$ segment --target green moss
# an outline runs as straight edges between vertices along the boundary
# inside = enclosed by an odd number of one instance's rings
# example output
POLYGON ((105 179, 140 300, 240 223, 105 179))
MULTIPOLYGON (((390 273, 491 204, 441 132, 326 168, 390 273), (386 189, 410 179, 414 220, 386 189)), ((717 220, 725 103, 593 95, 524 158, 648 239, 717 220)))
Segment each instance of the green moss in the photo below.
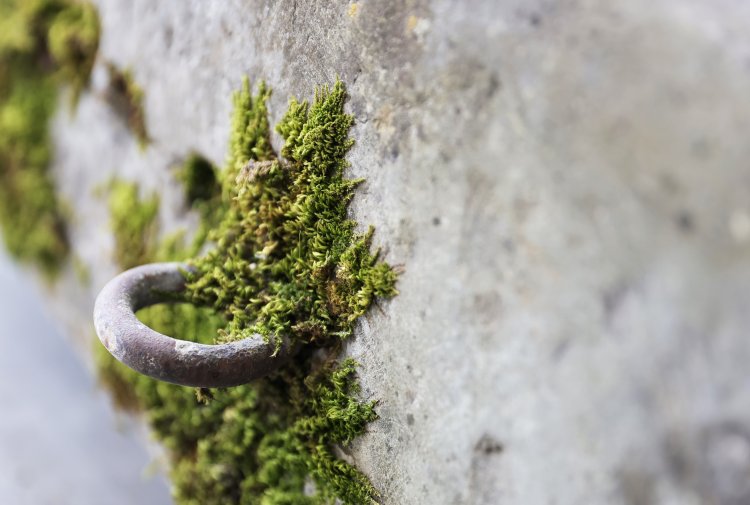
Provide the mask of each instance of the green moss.
POLYGON ((137 184, 120 180, 112 180, 108 203, 110 214, 110 223, 114 234, 115 244, 115 260, 124 270, 148 262, 153 258, 159 247, 158 242, 158 221, 159 199, 158 195, 153 194, 146 198, 142 198, 139 193, 139 188, 137 184))
POLYGON ((220 175, 218 169, 209 161, 199 154, 192 152, 179 168, 177 172, 177 177, 184 185, 187 204, 198 212, 201 218, 199 227, 194 236, 190 254, 184 257, 194 256, 200 251, 207 238, 210 231, 220 223, 225 211, 226 206, 222 199, 222 186, 219 180, 220 175))
MULTIPOLYGON (((189 505, 236 504, 280 505, 284 504, 373 503, 377 492, 361 472, 336 456, 335 447, 357 438, 376 417, 373 402, 360 402, 353 360, 336 361, 342 340, 351 335, 354 321, 368 309, 376 296, 394 296, 396 276, 392 269, 370 252, 371 230, 364 234, 355 232, 355 223, 347 218, 347 205, 358 182, 343 178, 346 154, 352 143, 347 134, 354 119, 343 112, 346 94, 342 83, 319 90, 313 103, 291 101, 289 111, 277 128, 286 141, 281 159, 271 148, 266 102, 270 92, 261 84, 258 94, 252 97, 247 80, 235 97, 230 150, 226 168, 218 174, 222 190, 196 191, 194 180, 210 180, 206 165, 196 168, 194 159, 185 166, 186 195, 191 203, 212 202, 213 214, 201 212, 205 219, 220 221, 208 238, 214 246, 207 255, 192 261, 198 272, 191 277, 185 299, 189 304, 156 306, 138 315, 145 323, 166 334, 206 343, 242 338, 256 331, 271 339, 286 334, 301 347, 290 363, 273 375, 244 386, 210 392, 193 390, 151 380, 127 369, 100 352, 103 379, 117 391, 121 404, 142 409, 173 457, 173 479, 176 502, 189 505)), ((172 250, 173 260, 186 252, 178 247, 172 250)))
POLYGON ((189 204, 193 206, 202 202, 214 202, 221 196, 221 187, 217 179, 217 170, 211 162, 199 154, 195 153, 191 153, 181 166, 178 172, 178 177, 184 185, 186 197, 189 204))
POLYGON ((107 99, 113 108, 126 124, 129 129, 136 137, 142 150, 146 148, 150 141, 145 121, 144 98, 143 90, 135 81, 131 70, 119 68, 112 63, 108 63, 107 67, 110 79, 107 99))
POLYGON ((338 81, 333 89, 322 88, 311 106, 292 100, 288 111, 276 129, 286 140, 282 151, 286 159, 277 158, 270 147, 264 109, 267 93, 262 86, 257 100, 251 101, 247 82, 235 101, 235 112, 227 178, 235 181, 228 187, 230 207, 216 235, 217 247, 195 263, 198 273, 189 285, 192 303, 212 306, 226 314, 230 324, 222 334, 223 341, 245 338, 257 333, 269 338, 286 335, 298 342, 328 344, 331 337, 346 338, 352 333, 353 322, 367 310, 376 296, 394 296, 396 274, 388 265, 377 261, 377 254, 370 254, 369 245, 372 233, 356 234, 354 221, 347 219, 347 206, 359 181, 344 179, 343 172, 347 165, 345 155, 352 143, 347 134, 353 122, 352 116, 342 113, 346 95, 342 84, 338 81))
POLYGON ((0 221, 6 246, 15 258, 37 264, 48 276, 54 276, 68 255, 69 249, 64 215, 48 170, 52 155, 49 123, 56 109, 58 89, 61 84, 69 84, 76 98, 88 81, 98 44, 99 25, 95 10, 89 5, 60 0, 0 0, 0 221))
POLYGON ((72 259, 72 266, 76 277, 81 284, 85 285, 89 285, 91 281, 91 273, 89 267, 83 260, 80 256, 76 255, 72 259))
POLYGON ((72 103, 76 103, 82 90, 85 88, 92 70, 99 44, 100 29, 97 11, 91 4, 72 4, 57 15, 52 22, 48 31, 48 43, 50 54, 58 65, 58 73, 63 80, 71 84, 72 90, 72 103))
POLYGON ((185 260, 196 255, 205 244, 210 229, 219 224, 225 206, 221 202, 221 188, 218 182, 215 167, 204 158, 197 154, 191 154, 177 170, 177 178, 184 183, 187 205, 200 215, 200 223, 190 242, 186 241, 186 235, 182 230, 161 238, 158 223, 160 200, 156 192, 143 197, 139 184, 118 179, 111 180, 107 186, 100 189, 100 193, 108 193, 108 208, 110 215, 110 226, 115 239, 114 260, 123 270, 154 261, 170 261, 185 260))

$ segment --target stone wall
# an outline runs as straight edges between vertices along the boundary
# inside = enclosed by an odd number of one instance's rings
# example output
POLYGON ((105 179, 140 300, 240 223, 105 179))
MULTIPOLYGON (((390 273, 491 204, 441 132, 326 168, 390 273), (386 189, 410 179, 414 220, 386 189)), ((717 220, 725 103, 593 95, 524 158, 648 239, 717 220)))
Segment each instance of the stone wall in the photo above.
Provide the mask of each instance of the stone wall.
POLYGON ((269 106, 275 124, 292 94, 308 98, 315 86, 342 78, 350 93, 349 109, 356 117, 350 176, 368 178, 353 201, 352 213, 360 223, 373 223, 386 260, 403 266, 399 296, 370 313, 345 351, 359 360, 365 398, 379 400, 379 418, 345 455, 370 476, 386 504, 750 504, 750 228, 750 99, 750 5, 738 1, 444 0, 329 2, 99 0, 103 39, 91 89, 72 118, 64 109, 55 120, 55 180, 76 216, 70 228, 74 251, 91 272, 91 283, 82 286, 71 268, 53 290, 53 305, 63 324, 85 349, 91 336, 91 309, 96 292, 115 272, 106 201, 97 190, 115 174, 161 194, 164 232, 198 222, 186 212, 171 167, 194 150, 220 164, 226 154, 232 93, 245 75, 266 81, 275 90, 269 106), (153 141, 145 152, 106 103, 106 61, 131 69, 145 93, 146 124, 153 141))

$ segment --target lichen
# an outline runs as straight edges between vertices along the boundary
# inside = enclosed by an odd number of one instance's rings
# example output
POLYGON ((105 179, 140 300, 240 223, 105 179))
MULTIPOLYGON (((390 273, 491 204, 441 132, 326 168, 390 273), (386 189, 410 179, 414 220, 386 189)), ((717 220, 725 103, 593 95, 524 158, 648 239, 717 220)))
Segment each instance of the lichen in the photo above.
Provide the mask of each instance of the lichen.
MULTIPOLYGON (((232 504, 284 505, 301 504, 371 504, 378 495, 366 476, 336 455, 335 446, 352 442, 376 416, 374 402, 360 401, 354 361, 348 358, 337 364, 342 341, 352 334, 354 321, 367 310, 375 298, 395 295, 396 272, 369 250, 373 232, 357 233, 355 223, 347 217, 347 206, 359 181, 344 179, 345 156, 353 142, 347 137, 354 118, 344 113, 345 91, 342 83, 319 89, 312 104, 291 100, 288 112, 276 128, 286 142, 279 156, 272 150, 266 104, 270 91, 261 84, 257 95, 252 97, 247 80, 235 96, 229 157, 225 169, 217 174, 222 190, 198 195, 187 182, 187 199, 193 203, 210 201, 221 223, 207 237, 213 247, 207 254, 191 261, 198 270, 189 280, 184 304, 155 306, 138 314, 143 322, 166 334, 206 343, 242 338, 256 331, 271 339, 284 334, 300 345, 296 356, 276 373, 248 385, 216 391, 198 391, 155 381, 127 369, 99 351, 103 380, 114 387, 122 404, 142 409, 173 458, 172 477, 176 502, 189 505, 232 504)), ((186 254, 176 248, 172 260, 186 254)))
POLYGON ((0 0, 0 222, 6 247, 16 259, 36 264, 51 278, 56 274, 67 257, 69 249, 64 213, 48 170, 52 155, 49 125, 56 108, 58 91, 61 85, 70 85, 74 102, 88 81, 98 45, 99 27, 96 11, 88 4, 59 0, 0 0))
POLYGON ((145 149, 150 142, 150 138, 147 130, 144 105, 144 94, 142 89, 136 82, 130 69, 122 69, 108 61, 107 66, 110 81, 106 98, 114 110, 122 119, 130 130, 135 136, 141 149, 145 149))

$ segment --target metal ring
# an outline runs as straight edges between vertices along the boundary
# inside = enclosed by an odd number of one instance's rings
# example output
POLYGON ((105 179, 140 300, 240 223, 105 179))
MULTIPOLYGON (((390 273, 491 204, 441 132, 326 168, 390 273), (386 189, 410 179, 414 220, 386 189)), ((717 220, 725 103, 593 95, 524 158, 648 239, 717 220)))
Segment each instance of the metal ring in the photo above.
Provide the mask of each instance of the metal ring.
POLYGON ((136 371, 156 379, 180 385, 198 387, 228 387, 247 383, 264 376, 275 370, 286 361, 290 353, 288 342, 284 339, 281 348, 277 351, 274 342, 266 342, 260 335, 226 344, 208 345, 175 339, 155 331, 138 320, 135 314, 137 310, 162 302, 169 302, 169 294, 182 292, 185 288, 184 272, 192 270, 188 265, 181 263, 154 263, 127 270, 109 281, 97 297, 94 309, 94 322, 97 334, 102 343, 115 358, 136 371))

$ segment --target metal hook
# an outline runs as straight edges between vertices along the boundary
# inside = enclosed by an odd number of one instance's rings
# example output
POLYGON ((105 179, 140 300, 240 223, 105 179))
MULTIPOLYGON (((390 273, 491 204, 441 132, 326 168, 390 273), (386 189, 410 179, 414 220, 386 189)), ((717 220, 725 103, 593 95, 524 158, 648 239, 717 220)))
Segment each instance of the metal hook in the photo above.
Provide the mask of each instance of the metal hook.
POLYGON ((137 267, 123 272, 108 282, 96 299, 94 310, 94 322, 97 334, 102 343, 115 358, 136 371, 156 379, 180 385, 198 387, 228 387, 247 383, 264 376, 275 370, 286 361, 290 354, 289 343, 284 339, 281 349, 277 351, 274 342, 266 342, 259 334, 254 337, 219 345, 206 345, 172 338, 155 331, 138 320, 135 314, 137 310, 162 302, 167 302, 169 294, 182 292, 185 288, 184 272, 192 270, 188 265, 181 263, 155 263, 137 267))

